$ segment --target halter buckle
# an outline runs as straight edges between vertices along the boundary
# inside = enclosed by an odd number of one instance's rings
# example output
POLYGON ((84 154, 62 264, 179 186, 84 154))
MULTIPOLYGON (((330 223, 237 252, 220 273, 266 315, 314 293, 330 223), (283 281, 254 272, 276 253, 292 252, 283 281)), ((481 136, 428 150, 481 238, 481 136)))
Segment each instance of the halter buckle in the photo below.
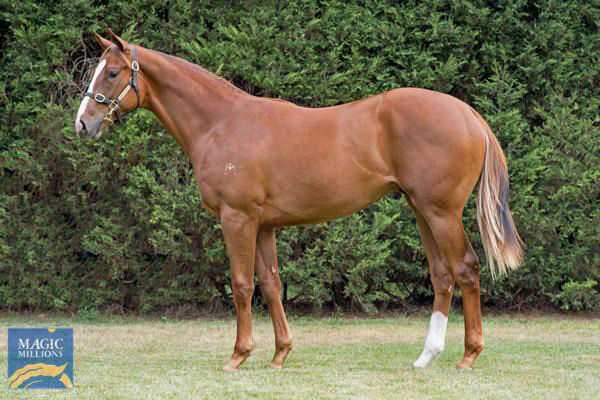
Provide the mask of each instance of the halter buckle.
POLYGON ((109 110, 109 113, 112 114, 115 110, 119 108, 119 105, 117 101, 113 100, 108 106, 109 110))
POLYGON ((106 97, 102 94, 98 93, 94 95, 94 100, 100 103, 104 103, 106 99, 106 97))
POLYGON ((138 70, 139 72, 139 62, 138 64, 137 60, 133 60, 131 66, 132 70, 137 72, 138 70))

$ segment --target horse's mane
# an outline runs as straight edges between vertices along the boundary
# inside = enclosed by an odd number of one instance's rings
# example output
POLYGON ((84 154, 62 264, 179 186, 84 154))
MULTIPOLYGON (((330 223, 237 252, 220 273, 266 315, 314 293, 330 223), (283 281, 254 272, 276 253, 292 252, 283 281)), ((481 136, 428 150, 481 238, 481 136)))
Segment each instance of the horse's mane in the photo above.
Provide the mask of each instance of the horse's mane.
POLYGON ((201 80, 209 79, 214 82, 228 89, 241 93, 248 94, 228 81, 214 74, 200 66, 180 58, 157 51, 151 50, 152 51, 159 54, 167 59, 171 62, 184 70, 193 76, 198 76, 201 80))
MULTIPOLYGON (((250 95, 249 93, 239 88, 227 80, 212 73, 201 66, 178 57, 163 53, 155 50, 146 49, 160 55, 186 72, 193 78, 197 76, 199 80, 203 80, 208 79, 213 82, 224 88, 241 94, 250 95)), ((294 103, 284 99, 273 97, 257 97, 267 101, 271 101, 282 102, 296 105, 294 103)))

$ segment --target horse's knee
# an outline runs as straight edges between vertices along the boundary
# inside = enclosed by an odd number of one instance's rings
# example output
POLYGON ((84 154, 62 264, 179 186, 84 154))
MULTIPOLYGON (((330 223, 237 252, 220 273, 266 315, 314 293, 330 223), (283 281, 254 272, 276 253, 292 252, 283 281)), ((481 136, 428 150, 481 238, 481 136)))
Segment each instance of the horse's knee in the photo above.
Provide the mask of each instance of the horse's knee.
POLYGON ((462 261, 457 265, 455 273, 455 278, 457 282, 461 288, 479 288, 480 266, 479 260, 474 252, 467 251, 464 256, 462 261))
POLYGON ((248 281, 244 279, 232 279, 232 290, 235 301, 250 301, 254 292, 254 285, 253 281, 248 281))

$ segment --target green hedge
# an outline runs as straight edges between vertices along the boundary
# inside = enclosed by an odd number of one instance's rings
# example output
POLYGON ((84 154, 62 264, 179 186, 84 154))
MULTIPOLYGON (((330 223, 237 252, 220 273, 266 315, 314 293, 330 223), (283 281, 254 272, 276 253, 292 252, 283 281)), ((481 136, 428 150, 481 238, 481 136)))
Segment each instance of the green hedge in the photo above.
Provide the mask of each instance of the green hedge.
MULTIPOLYGON (((497 309, 549 308, 572 310, 600 310, 600 116, 600 34, 600 3, 581 0, 497 1, 372 1, 355 2, 298 0, 286 2, 248 1, 44 1, 25 0, 0 6, 0 309, 21 310, 165 312, 190 308, 217 311, 231 308, 228 266, 217 222, 203 210, 190 164, 172 138, 148 111, 137 112, 97 142, 81 142, 73 133, 73 116, 100 51, 91 34, 108 26, 132 42, 195 61, 253 94, 287 99, 310 107, 343 103, 401 86, 424 87, 452 94, 475 106, 491 125, 507 155, 512 186, 511 201, 516 224, 526 244, 526 260, 521 270, 494 282, 486 268, 482 274, 482 302, 497 309)), ((432 303, 432 290, 413 215, 399 195, 384 198, 366 210, 339 221, 313 226, 280 229, 278 242, 286 306, 298 309, 333 308, 372 311, 432 303)), ((471 199, 465 213, 465 226, 479 255, 484 258, 471 199)))

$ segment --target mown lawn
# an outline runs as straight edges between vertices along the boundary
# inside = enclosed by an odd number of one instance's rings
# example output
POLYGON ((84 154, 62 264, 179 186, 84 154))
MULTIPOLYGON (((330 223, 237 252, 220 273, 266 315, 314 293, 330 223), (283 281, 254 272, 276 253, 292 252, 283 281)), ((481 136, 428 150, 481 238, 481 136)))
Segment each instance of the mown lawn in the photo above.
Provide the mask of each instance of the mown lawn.
POLYGON ((7 365, 7 326, 73 326, 75 331, 75 389, 59 391, 18 391, 0 388, 0 397, 19 399, 45 398, 104 399, 373 399, 600 399, 600 319, 565 318, 556 316, 540 317, 501 316, 484 318, 486 349, 471 371, 456 370, 454 366, 462 354, 463 328, 461 316, 454 313, 449 322, 446 350, 427 370, 415 370, 410 366, 420 353, 427 330, 428 318, 392 317, 379 319, 321 318, 296 317, 289 320, 296 344, 282 371, 267 368, 274 348, 270 321, 266 316, 255 318, 255 351, 239 373, 223 373, 220 368, 230 354, 235 334, 235 320, 205 319, 179 321, 132 318, 104 318, 88 321, 32 316, 0 316, 0 364, 5 377, 7 365))

